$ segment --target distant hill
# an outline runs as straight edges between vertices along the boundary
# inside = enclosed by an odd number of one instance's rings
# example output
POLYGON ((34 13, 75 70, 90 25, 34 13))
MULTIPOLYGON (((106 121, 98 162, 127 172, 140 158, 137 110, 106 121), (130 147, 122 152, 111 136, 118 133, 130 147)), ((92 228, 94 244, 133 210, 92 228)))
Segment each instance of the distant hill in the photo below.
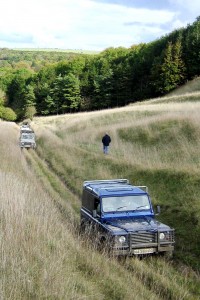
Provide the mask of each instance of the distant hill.
POLYGON ((68 49, 52 48, 13 48, 9 50, 20 51, 26 51, 39 52, 37 51, 42 52, 63 52, 70 53, 87 54, 97 54, 101 52, 99 51, 88 50, 78 49, 68 49))

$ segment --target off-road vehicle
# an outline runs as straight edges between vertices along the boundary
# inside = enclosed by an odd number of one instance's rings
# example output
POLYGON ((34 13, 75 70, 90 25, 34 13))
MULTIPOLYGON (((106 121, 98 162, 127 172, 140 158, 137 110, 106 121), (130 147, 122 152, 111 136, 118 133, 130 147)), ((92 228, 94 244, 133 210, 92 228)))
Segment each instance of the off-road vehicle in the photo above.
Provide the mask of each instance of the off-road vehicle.
POLYGON ((35 134, 32 129, 28 128, 22 128, 20 131, 20 133, 19 144, 21 148, 31 148, 35 149, 36 147, 35 134))
MULTIPOLYGON (((83 188, 81 214, 81 230, 90 232, 90 237, 98 237, 100 245, 103 245, 117 255, 139 255, 156 254, 160 253, 171 257, 174 249, 174 229, 173 229, 155 219, 156 214, 154 211, 147 187, 143 186, 137 186, 131 185, 127 179, 116 179, 112 180, 102 180, 84 181, 83 188)), ((160 211, 159 205, 157 208, 157 215, 160 211)))

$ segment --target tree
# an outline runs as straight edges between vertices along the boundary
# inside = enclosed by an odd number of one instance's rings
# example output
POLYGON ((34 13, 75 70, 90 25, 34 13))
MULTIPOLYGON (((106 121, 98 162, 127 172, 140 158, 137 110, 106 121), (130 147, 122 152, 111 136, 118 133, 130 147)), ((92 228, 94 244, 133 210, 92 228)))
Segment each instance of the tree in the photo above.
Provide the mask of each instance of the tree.
POLYGON ((81 97, 80 92, 80 81, 74 74, 70 73, 67 75, 63 76, 60 74, 56 79, 53 85, 53 87, 51 91, 51 96, 54 100, 56 113, 64 113, 68 112, 75 111, 79 108, 80 104, 81 97))
POLYGON ((168 42, 168 44, 166 48, 163 53, 163 58, 157 58, 154 60, 154 64, 152 70, 152 80, 154 80, 154 86, 156 91, 161 93, 162 94, 163 94, 170 91, 175 88, 182 83, 183 83, 185 76, 185 68, 184 63, 182 59, 182 49, 180 40, 177 40, 174 45, 172 42, 168 42))
POLYGON ((187 79, 190 79, 196 76, 200 76, 200 17, 198 17, 196 21, 191 25, 189 24, 185 30, 183 34, 183 56, 186 67, 187 79))
POLYGON ((24 115, 26 118, 30 118, 32 120, 34 115, 36 114, 36 100, 34 91, 34 87, 30 84, 28 84, 24 89, 24 93, 23 95, 25 100, 24 101, 23 109, 24 113, 24 115))
POLYGON ((55 108, 54 110, 55 104, 53 99, 50 95, 51 91, 51 89, 50 85, 46 82, 41 82, 41 84, 36 85, 35 89, 34 90, 35 93, 36 107, 37 112, 46 115, 51 114, 55 112, 55 108))
POLYGON ((79 108, 80 104, 81 97, 80 92, 80 83, 79 79, 73 74, 71 73, 68 75, 64 76, 63 81, 64 84, 63 89, 63 102, 61 106, 64 112, 65 111, 75 111, 79 108))
POLYGON ((12 80, 7 89, 8 100, 8 104, 16 113, 19 119, 24 115, 25 96, 24 96, 26 92, 27 79, 29 79, 32 75, 30 71, 25 70, 21 69, 23 70, 17 70, 12 80))
POLYGON ((25 106, 26 107, 31 106, 35 106, 36 104, 36 100, 34 91, 34 87, 32 85, 28 84, 24 89, 25 106))
POLYGON ((62 102, 63 98, 63 78, 60 73, 59 76, 57 76, 53 84, 53 86, 50 92, 51 98, 55 99, 54 100, 54 106, 52 106, 52 113, 54 113, 58 114, 62 112, 61 109, 62 102))
POLYGON ((185 79, 186 73, 185 75, 186 67, 185 69, 185 64, 182 58, 182 45, 180 39, 178 39, 175 43, 173 48, 173 52, 174 68, 174 74, 175 82, 176 86, 175 87, 183 83, 185 79))
POLYGON ((53 99, 50 95, 48 95, 44 98, 42 108, 40 112, 42 113, 40 114, 47 115, 53 113, 55 110, 55 103, 53 99))

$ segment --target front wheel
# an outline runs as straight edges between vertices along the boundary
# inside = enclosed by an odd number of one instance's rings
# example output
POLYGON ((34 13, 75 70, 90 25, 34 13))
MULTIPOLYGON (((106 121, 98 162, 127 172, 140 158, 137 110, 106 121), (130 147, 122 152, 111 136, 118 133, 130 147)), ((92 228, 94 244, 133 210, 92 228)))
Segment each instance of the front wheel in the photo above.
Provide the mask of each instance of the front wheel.
POLYGON ((167 252, 163 252, 164 259, 165 257, 168 261, 169 260, 173 258, 173 251, 165 251, 167 252))

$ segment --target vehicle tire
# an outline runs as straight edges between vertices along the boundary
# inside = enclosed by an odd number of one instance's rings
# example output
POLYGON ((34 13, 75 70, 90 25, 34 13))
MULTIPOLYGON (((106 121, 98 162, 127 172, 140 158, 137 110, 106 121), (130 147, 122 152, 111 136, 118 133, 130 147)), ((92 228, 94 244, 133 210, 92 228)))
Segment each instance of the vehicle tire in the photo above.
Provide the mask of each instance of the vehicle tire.
POLYGON ((108 251, 107 246, 106 240, 105 236, 99 236, 97 240, 97 247, 100 252, 106 252, 108 251))
POLYGON ((91 230, 92 228, 90 223, 86 221, 82 220, 80 226, 80 231, 81 233, 88 234, 88 236, 91 232, 91 230))
POLYGON ((173 251, 165 251, 167 252, 163 252, 163 255, 166 260, 169 260, 173 258, 173 251))
POLYGON ((80 234, 85 233, 86 229, 86 223, 83 221, 81 221, 80 228, 80 233, 82 233, 80 234))

